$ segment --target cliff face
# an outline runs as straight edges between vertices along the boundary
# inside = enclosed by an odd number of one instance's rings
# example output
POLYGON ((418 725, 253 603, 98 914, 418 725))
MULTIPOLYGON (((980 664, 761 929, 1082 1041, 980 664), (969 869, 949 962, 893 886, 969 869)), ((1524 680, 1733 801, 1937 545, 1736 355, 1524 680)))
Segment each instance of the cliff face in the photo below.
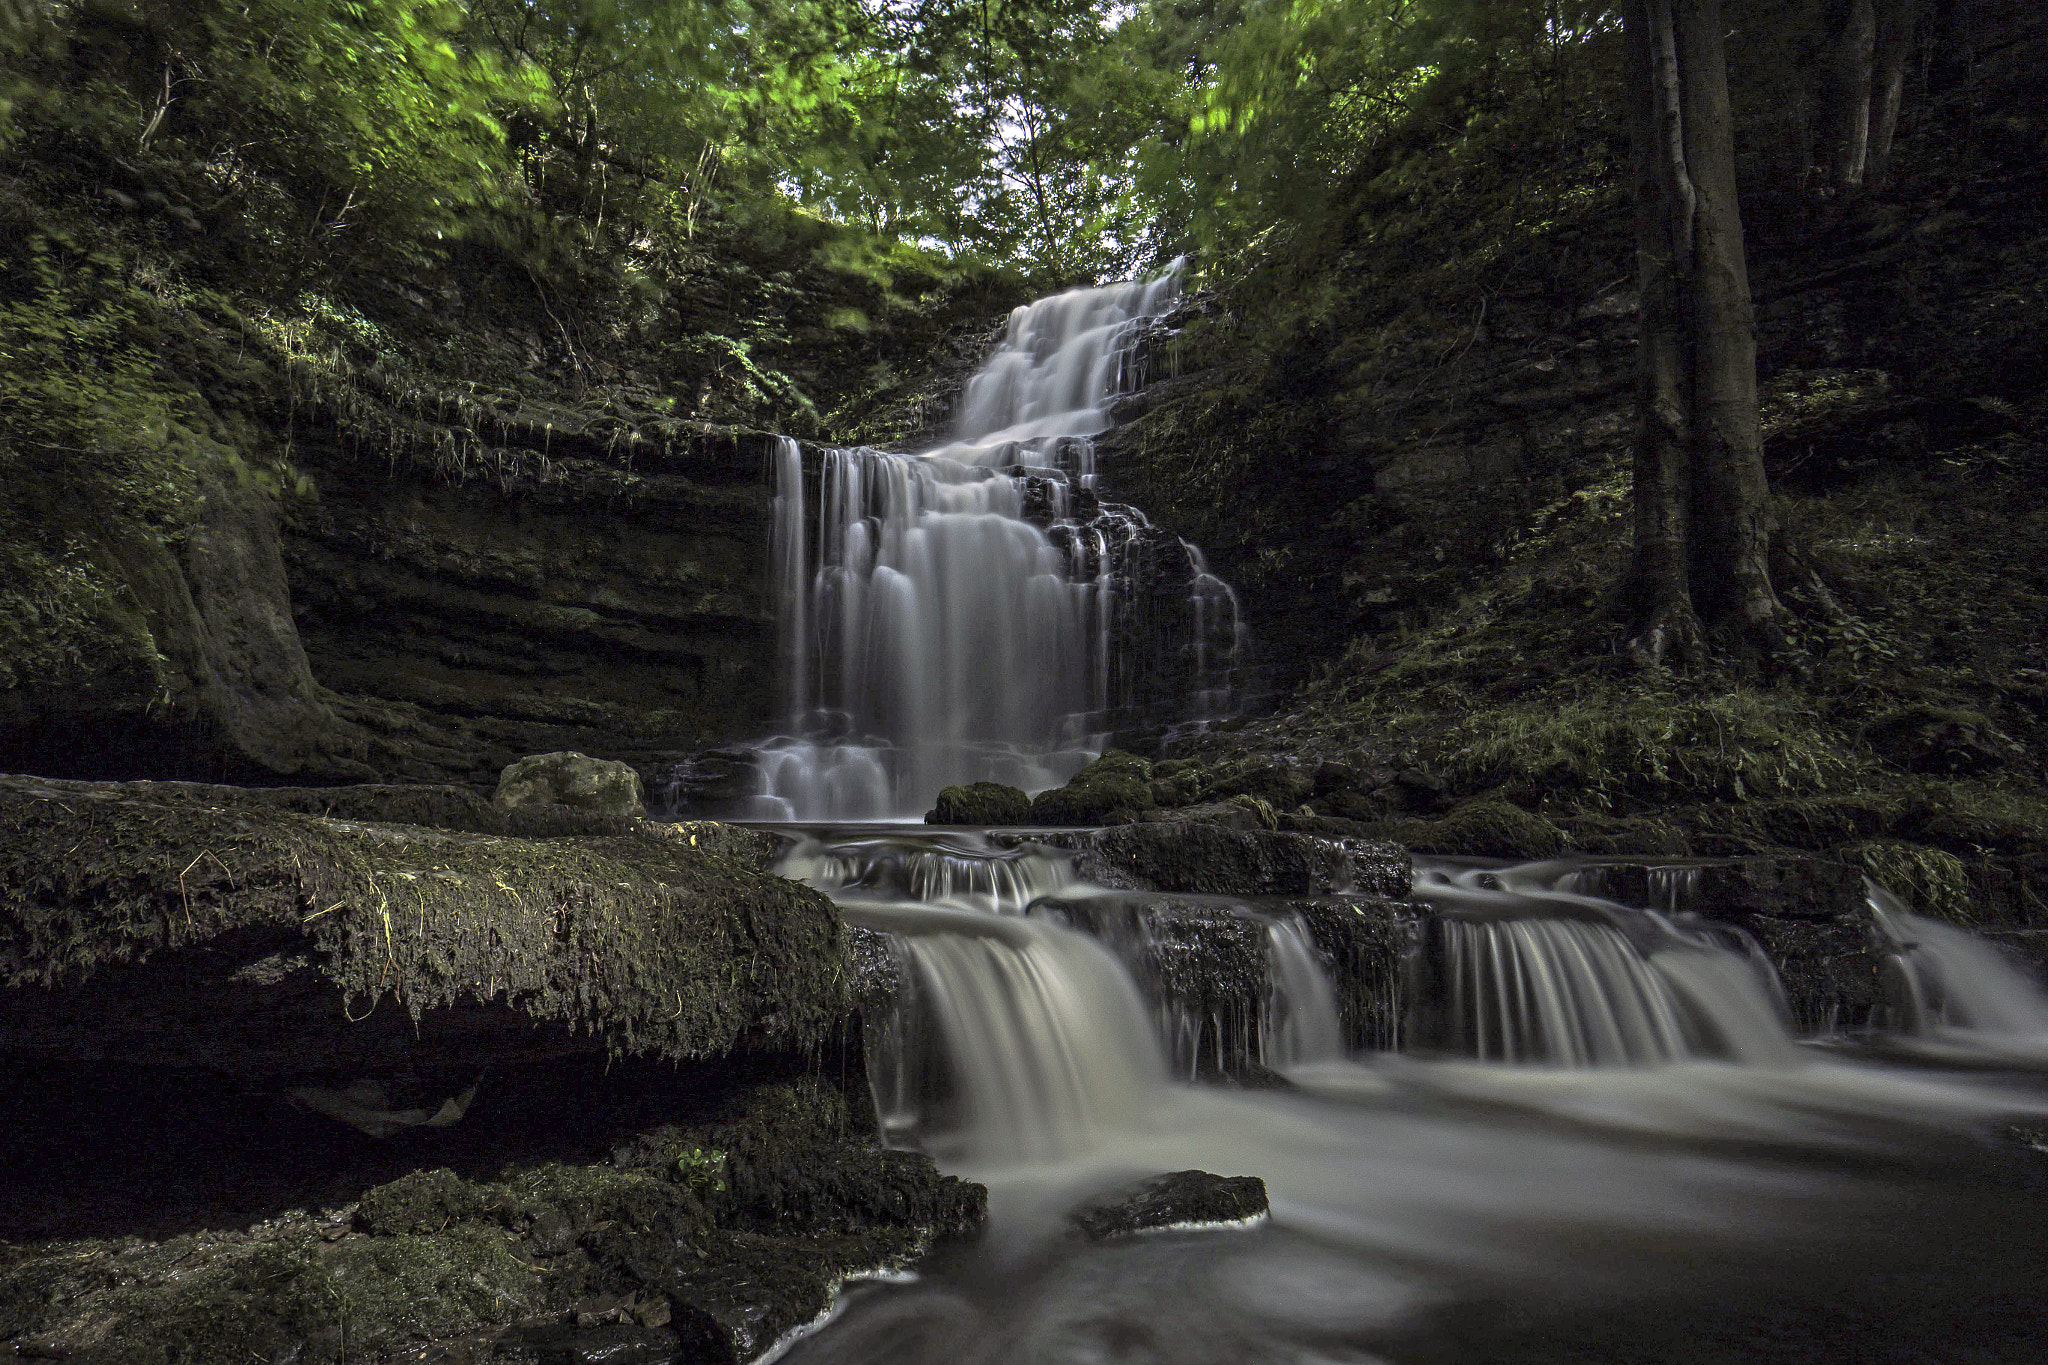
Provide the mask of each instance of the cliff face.
POLYGON ((769 498, 761 475, 769 439, 754 433, 675 429, 675 425, 531 410, 509 417, 492 436, 503 443, 471 454, 471 474, 455 483, 427 472, 368 465, 333 441, 301 450, 301 462, 320 486, 319 500, 293 510, 283 543, 297 625, 316 675, 337 694, 342 711, 404 752, 396 774, 483 781, 518 754, 569 747, 624 757, 692 747, 758 732, 773 694, 772 604, 764 597, 769 498))
MULTIPOLYGON (((554 408, 509 421, 453 475, 411 459, 370 460, 318 425, 293 452, 311 495, 277 495, 217 468, 204 480, 193 524, 173 536, 110 538, 93 547, 93 566, 111 585, 92 640, 74 627, 65 643, 71 667, 22 675, 0 693, 0 768, 94 777, 197 776, 250 781, 487 780, 519 754, 570 747, 617 756, 692 747, 757 732, 772 694, 772 605, 763 597, 767 528, 764 436, 554 408)), ((426 440, 453 440, 453 426, 419 423, 426 440)))

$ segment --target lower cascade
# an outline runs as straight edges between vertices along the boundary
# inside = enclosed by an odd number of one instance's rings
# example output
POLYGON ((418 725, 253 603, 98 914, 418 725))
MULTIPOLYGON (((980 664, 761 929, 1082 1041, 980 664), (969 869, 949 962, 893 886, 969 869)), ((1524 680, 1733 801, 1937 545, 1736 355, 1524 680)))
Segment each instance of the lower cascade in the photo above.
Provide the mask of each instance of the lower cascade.
POLYGON ((781 821, 916 818, 945 785, 991 780, 1033 791, 1063 782, 1102 749, 1107 734, 1133 718, 1204 719, 1227 711, 1244 635, 1235 596, 1191 544, 1157 530, 1140 510, 1100 499, 1092 438, 1109 424, 1109 402, 1142 377, 1144 329, 1177 299, 1178 265, 1150 281, 1072 291, 1015 310, 1002 343, 966 387, 954 441, 913 455, 872 449, 826 449, 812 457, 786 437, 776 446, 772 574, 777 605, 784 733, 757 747, 758 789, 740 815, 781 821))
MULTIPOLYGON (((870 1077, 886 1136, 990 1187, 993 1224, 982 1245, 923 1282, 850 1291, 832 1325, 790 1348, 789 1360, 826 1362, 1137 1358, 1170 1361, 1520 1359, 1513 1326, 1487 1318, 1475 1329, 1459 1304, 1523 1304, 1550 1341, 1588 1334, 1587 1351, 1541 1359, 1690 1359, 1685 1333, 1725 1330, 1726 1295, 1754 1293, 1761 1266, 1797 1264, 1816 1245, 1863 1265, 1949 1258, 1974 1291, 2048 1270, 2048 1245, 2005 1243, 1997 1265, 1970 1251, 1980 1225, 2013 1199, 2047 1213, 2040 1186, 1965 1172, 1937 1189, 1861 1163, 1873 1152, 1941 1151, 1982 1164, 1987 1124, 2048 1124, 2048 1000, 2019 970, 1965 931, 1912 915, 1873 887, 1869 911, 1885 984, 1880 1007, 1835 1036, 1799 1037, 1772 964, 1753 939, 1671 899, 1637 907, 1580 891, 1581 869, 1563 863, 1491 868, 1422 863, 1406 900, 1360 894, 1202 895, 1109 889, 1081 874, 1100 860, 1016 832, 792 828, 782 870, 832 894, 886 990, 866 1007, 870 1077), (1190 1169, 1263 1178, 1274 1214, 1258 1231, 1148 1237, 1124 1250, 1050 1253, 1070 1212, 1139 1177, 1190 1169), (1642 1339, 1599 1349, 1620 1320, 1642 1339), (1663 1317, 1630 1305, 1679 1303, 1663 1317)), ((1848 1302, 1890 1324, 1916 1310, 1809 1267, 1800 1286, 1819 1313, 1848 1302)), ((1730 1359, 1806 1359, 1770 1343, 1730 1359)))

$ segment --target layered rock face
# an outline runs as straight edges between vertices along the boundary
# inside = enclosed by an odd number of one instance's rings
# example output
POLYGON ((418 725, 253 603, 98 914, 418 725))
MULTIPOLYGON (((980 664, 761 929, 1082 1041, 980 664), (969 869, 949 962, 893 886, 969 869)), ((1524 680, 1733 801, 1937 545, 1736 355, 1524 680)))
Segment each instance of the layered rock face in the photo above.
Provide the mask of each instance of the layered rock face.
POLYGON ((692 748, 754 732, 765 725, 773 692, 772 608, 763 596, 767 543, 766 438, 560 410, 526 409, 477 419, 469 475, 454 483, 423 469, 391 468, 333 444, 305 452, 320 498, 294 511, 284 541, 295 618, 315 675, 344 698, 343 710, 400 749, 406 776, 479 781, 518 754, 571 747, 612 757, 692 748))

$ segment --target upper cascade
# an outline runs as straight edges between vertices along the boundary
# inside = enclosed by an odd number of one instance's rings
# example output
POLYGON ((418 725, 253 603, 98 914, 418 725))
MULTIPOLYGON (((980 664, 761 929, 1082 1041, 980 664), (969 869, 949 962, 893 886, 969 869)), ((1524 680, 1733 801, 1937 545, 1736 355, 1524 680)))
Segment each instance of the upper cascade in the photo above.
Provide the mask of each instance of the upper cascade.
POLYGON ((778 603, 785 732, 757 747, 760 783, 743 816, 776 820, 916 820, 945 785, 993 780, 1031 790, 1056 785, 1079 770, 1128 716, 1169 706, 1218 714, 1227 708, 1243 635, 1236 597, 1191 544, 1157 530, 1138 509, 1099 501, 1092 436, 1108 426, 1110 402, 1140 378, 1143 327, 1179 298, 1180 262, 1150 280, 1070 291, 1014 310, 1002 342, 966 386, 956 438, 921 454, 830 448, 814 459, 786 438, 777 450, 772 574, 778 603))
POLYGON ((1092 436, 1107 428, 1109 401, 1134 385, 1132 333, 1142 323, 1170 309, 1180 296, 1181 262, 1151 280, 1069 291, 1013 310, 1002 343, 965 387, 955 442, 932 453, 980 465, 1004 463, 1009 445, 1065 436, 1092 436))

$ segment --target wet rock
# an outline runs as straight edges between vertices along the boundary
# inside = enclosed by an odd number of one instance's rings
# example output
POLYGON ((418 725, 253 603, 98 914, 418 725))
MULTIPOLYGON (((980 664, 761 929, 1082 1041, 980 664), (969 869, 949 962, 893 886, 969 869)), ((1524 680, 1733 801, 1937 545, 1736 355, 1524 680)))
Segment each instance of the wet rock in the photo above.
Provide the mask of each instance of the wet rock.
POLYGON ((969 1236, 987 1220, 986 1190, 982 1186, 939 1174, 930 1157, 922 1153, 850 1146, 805 1150, 796 1147, 736 1153, 725 1164, 724 1189, 714 1193, 709 1205, 722 1226, 765 1233, 798 1227, 840 1236, 869 1229, 915 1227, 934 1237, 969 1236))
POLYGON ((536 805, 559 805, 598 813, 633 816, 643 814, 643 789, 639 774, 628 764, 592 758, 577 752, 566 751, 526 757, 507 767, 502 773, 492 804, 505 811, 536 805))
POLYGON ((562 1324, 517 1329, 500 1337, 490 1358, 496 1365, 669 1365, 680 1360, 717 1359, 699 1353, 704 1347, 716 1348, 716 1334, 700 1329, 687 1344, 697 1351, 685 1355, 686 1337, 669 1326, 607 1325, 578 1326, 562 1324))
POLYGON ((716 749, 663 757, 644 768, 647 790, 671 817, 698 812, 721 813, 744 809, 744 803, 760 789, 759 754, 747 749, 716 749))
POLYGON ((979 782, 968 785, 944 787, 939 793, 933 810, 926 815, 925 822, 932 825, 958 825, 995 826, 1025 824, 1032 818, 1032 799, 1018 788, 992 782, 979 782))
POLYGON ((854 1006, 879 1018, 886 1014, 901 997, 906 985, 906 966, 888 934, 864 927, 849 925, 842 928, 851 978, 850 987, 854 1006))
POLYGON ((1400 896, 1408 890, 1411 870, 1406 851, 1382 841, 1230 827, 1202 820, 1174 820, 1133 824, 1047 840, 1080 851, 1079 870, 1083 876, 1109 886, 1187 893, 1238 895, 1298 895, 1353 889, 1363 894, 1400 896))
POLYGON ((1253 1176, 1225 1177, 1198 1170, 1188 1170, 1154 1177, 1094 1199, 1068 1215, 1074 1234, 1094 1243, 1156 1230, 1242 1225, 1267 1216, 1270 1206, 1263 1180, 1253 1176))
POLYGON ((1220 801, 1168 811, 1155 812, 1148 818, 1154 821, 1206 823, 1237 830, 1273 829, 1278 822, 1269 805, 1262 811, 1256 798, 1240 797, 1227 801, 1220 801))
POLYGON ((1348 897, 1293 900, 1288 904, 1328 968, 1347 1044, 1353 1050, 1392 1050, 1401 1042, 1404 1007, 1402 991, 1405 964, 1415 945, 1425 907, 1411 901, 1381 897, 1348 897))

